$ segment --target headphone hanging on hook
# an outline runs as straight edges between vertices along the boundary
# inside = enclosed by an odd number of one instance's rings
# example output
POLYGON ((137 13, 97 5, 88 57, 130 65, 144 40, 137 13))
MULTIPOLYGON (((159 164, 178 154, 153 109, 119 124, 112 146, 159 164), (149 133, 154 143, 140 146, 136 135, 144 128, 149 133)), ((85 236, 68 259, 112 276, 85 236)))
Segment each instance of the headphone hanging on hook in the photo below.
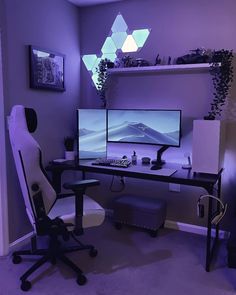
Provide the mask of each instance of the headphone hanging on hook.
POLYGON ((224 216, 226 212, 227 208, 227 203, 224 204, 219 198, 212 195, 201 195, 199 199, 198 198, 197 207, 197 213, 198 217, 203 218, 204 216, 204 205, 200 203, 203 198, 210 198, 215 199, 218 203, 219 201, 220 207, 221 207, 219 211, 217 210, 213 216, 211 222, 211 224, 217 225, 221 220, 224 216))

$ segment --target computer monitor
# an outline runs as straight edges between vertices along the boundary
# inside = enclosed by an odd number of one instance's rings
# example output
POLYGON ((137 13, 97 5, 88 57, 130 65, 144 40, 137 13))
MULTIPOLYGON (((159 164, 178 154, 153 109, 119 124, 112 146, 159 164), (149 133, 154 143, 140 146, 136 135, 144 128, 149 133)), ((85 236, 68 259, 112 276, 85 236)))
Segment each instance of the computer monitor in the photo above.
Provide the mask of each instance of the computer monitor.
POLYGON ((157 158, 155 162, 156 166, 151 169, 158 169, 162 165, 161 154, 169 147, 180 147, 181 123, 181 110, 130 110, 124 109, 126 110, 109 109, 107 115, 107 126, 108 130, 107 137, 107 142, 146 144, 157 145, 161 146, 157 153, 157 158))
POLYGON ((110 142, 114 142, 146 144, 155 144, 165 146, 169 146, 180 147, 180 136, 181 114, 181 110, 121 110, 109 109, 107 119, 108 128, 107 141, 110 142))
POLYGON ((106 157, 106 109, 78 109, 77 111, 78 145, 78 159, 94 159, 102 157, 106 157))

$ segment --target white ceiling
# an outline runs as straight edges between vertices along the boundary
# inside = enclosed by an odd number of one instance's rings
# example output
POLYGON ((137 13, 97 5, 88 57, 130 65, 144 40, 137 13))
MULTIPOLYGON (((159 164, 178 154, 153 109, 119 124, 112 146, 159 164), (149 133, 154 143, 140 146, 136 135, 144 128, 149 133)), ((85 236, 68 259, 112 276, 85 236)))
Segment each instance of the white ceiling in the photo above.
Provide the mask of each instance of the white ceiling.
POLYGON ((102 4, 114 2, 122 1, 124 0, 66 0, 76 5, 81 7, 82 6, 88 6, 102 4))

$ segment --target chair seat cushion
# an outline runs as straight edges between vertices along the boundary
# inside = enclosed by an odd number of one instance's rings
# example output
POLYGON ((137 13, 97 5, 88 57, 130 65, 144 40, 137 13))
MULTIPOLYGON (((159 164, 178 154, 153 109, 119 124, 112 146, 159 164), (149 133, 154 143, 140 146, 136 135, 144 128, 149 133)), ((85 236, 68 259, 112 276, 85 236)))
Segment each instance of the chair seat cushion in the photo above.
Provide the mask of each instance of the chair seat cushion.
MULTIPOLYGON (((105 215, 105 211, 97 202, 85 195, 84 196, 84 202, 82 225, 83 228, 98 226, 104 221, 105 215)), ((75 196, 71 196, 69 197, 64 198, 60 199, 57 199, 55 203, 51 209, 48 215, 51 219, 53 219, 57 217, 61 218, 65 223, 70 223, 75 224, 75 196)), ((70 227, 69 229, 70 231, 74 228, 70 227)))

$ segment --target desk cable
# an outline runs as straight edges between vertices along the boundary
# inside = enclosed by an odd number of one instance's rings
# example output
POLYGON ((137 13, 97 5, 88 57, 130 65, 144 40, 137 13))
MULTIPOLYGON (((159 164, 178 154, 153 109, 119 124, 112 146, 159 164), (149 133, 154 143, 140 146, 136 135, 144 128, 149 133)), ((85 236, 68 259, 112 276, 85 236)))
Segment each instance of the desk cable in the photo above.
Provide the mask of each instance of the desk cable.
MULTIPOLYGON (((118 189, 113 189, 115 176, 114 174, 112 177, 111 183, 109 188, 111 192, 122 192, 125 188, 125 183, 123 178, 121 176, 120 181, 120 188, 118 189)), ((119 175, 118 177, 120 177, 119 175)))

